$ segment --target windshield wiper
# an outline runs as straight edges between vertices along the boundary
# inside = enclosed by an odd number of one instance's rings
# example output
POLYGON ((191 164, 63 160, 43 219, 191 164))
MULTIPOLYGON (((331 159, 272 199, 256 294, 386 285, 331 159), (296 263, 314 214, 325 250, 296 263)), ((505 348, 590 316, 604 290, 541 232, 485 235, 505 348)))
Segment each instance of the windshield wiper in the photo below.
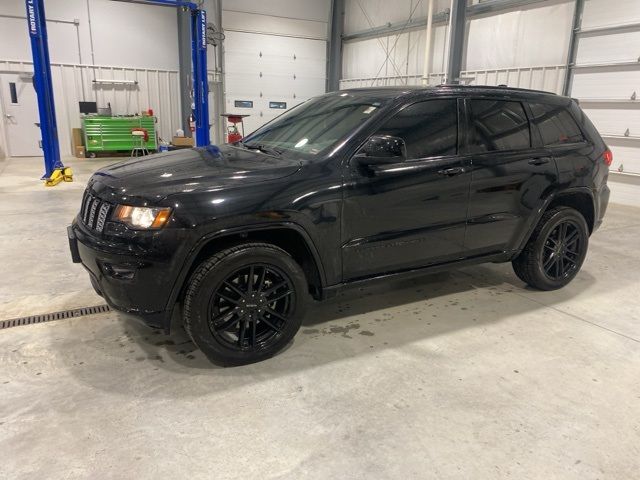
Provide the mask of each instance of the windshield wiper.
POLYGON ((240 142, 241 145, 248 149, 254 150, 258 150, 271 155, 278 156, 282 156, 282 151, 274 147, 270 147, 262 144, 251 145, 243 142, 240 142))

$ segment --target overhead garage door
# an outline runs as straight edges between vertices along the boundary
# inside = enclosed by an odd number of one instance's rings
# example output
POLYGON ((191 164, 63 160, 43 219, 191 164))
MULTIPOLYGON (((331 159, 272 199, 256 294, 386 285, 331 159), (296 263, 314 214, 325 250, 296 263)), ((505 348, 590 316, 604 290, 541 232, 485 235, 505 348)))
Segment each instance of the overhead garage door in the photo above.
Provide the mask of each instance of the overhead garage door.
POLYGON ((326 64, 326 41, 264 34, 227 31, 225 42, 225 83, 226 113, 250 114, 244 121, 247 134, 292 107, 312 97, 325 92, 326 64))
POLYGON ((595 124, 614 154, 614 163, 611 169, 626 173, 640 174, 640 68, 638 47, 640 43, 640 2, 636 0, 588 0, 586 2, 577 47, 577 56, 571 95, 579 99, 583 108, 595 124))

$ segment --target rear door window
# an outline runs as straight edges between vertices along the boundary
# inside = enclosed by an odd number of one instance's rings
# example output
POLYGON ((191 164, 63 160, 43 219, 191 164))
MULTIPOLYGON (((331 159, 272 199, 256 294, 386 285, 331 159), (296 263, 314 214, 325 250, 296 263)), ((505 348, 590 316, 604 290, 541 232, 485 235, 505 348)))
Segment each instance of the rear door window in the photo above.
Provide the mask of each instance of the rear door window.
POLYGON ((530 105, 533 116, 533 122, 538 128, 545 146, 551 146, 569 143, 576 143, 586 141, 581 131, 573 117, 565 107, 556 105, 535 103, 531 103, 530 105))
POLYGON ((483 99, 472 99, 470 103, 471 109, 471 117, 469 137, 469 148, 471 153, 479 153, 497 151, 530 149, 531 143, 530 126, 523 106, 520 102, 483 99))
POLYGON ((389 135, 402 138, 405 142, 408 160, 457 154, 458 132, 457 103, 456 98, 428 100, 409 105, 387 121, 378 131, 377 135, 389 135))

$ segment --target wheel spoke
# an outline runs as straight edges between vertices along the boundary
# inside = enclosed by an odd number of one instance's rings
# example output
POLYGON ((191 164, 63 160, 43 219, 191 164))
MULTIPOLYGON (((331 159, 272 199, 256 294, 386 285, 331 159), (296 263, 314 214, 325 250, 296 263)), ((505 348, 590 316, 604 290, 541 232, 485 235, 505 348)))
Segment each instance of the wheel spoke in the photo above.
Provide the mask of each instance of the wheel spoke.
POLYGON ((570 255, 577 257, 579 256, 579 251, 570 249, 567 249, 565 252, 565 254, 570 255))
POLYGON ((544 262, 543 267, 546 270, 544 271, 548 271, 549 267, 551 267, 555 262, 557 257, 555 254, 551 254, 549 258, 544 262))
POLYGON ((262 267, 262 270, 259 276, 258 282, 256 288, 256 292, 261 292, 264 286, 265 279, 267 271, 267 267, 262 267))
POLYGON ((567 255, 563 255, 563 261, 566 261, 569 265, 569 267, 572 267, 576 265, 576 261, 567 255))
POLYGON ((282 331, 277 327, 269 320, 263 315, 265 314, 260 314, 260 320, 263 322, 273 330, 277 333, 279 333, 282 331))
POLYGON ((217 294, 216 295, 228 302, 233 304, 237 306, 238 304, 238 300, 235 300, 219 291, 215 293, 217 294))
POLYGON ((566 240, 565 238, 565 242, 568 246, 571 242, 572 243, 577 240, 578 240, 579 236, 579 232, 578 230, 574 230, 569 234, 568 234, 566 240))
POLYGON ((268 298, 267 300, 269 304, 276 302, 292 294, 293 292, 292 290, 288 290, 274 298, 268 298))
POLYGON ((269 313, 269 314, 278 318, 285 322, 287 321, 286 317, 269 307, 266 307, 265 309, 265 313, 269 313))
POLYGON ((226 332, 231 331, 229 330, 233 330, 236 328, 231 328, 236 326, 238 322, 243 320, 244 319, 246 315, 238 316, 237 317, 234 312, 234 316, 230 319, 223 323, 217 326, 214 325, 217 331, 226 332))
POLYGON ((226 281, 222 284, 234 292, 241 297, 244 297, 245 295, 246 294, 238 289, 238 288, 228 281, 226 281))
POLYGON ((257 318, 256 319, 255 317, 251 323, 251 345, 252 349, 255 349, 256 345, 256 330, 257 318))
POLYGON ((567 226, 568 226, 566 222, 564 222, 560 224, 560 233, 559 238, 560 242, 562 242, 566 239, 567 233, 567 226))
POLYGON ((247 291, 249 294, 253 292, 254 274, 254 267, 252 264, 249 269, 249 273, 247 279, 247 291))
POLYGON ((288 282, 286 281, 282 281, 282 282, 270 288, 264 292, 263 292, 266 297, 267 297, 271 294, 276 291, 280 288, 286 285, 288 285, 288 282))
POLYGON ((238 344, 242 349, 243 343, 244 345, 244 340, 246 328, 246 321, 243 320, 240 325, 240 329, 238 337, 238 344))

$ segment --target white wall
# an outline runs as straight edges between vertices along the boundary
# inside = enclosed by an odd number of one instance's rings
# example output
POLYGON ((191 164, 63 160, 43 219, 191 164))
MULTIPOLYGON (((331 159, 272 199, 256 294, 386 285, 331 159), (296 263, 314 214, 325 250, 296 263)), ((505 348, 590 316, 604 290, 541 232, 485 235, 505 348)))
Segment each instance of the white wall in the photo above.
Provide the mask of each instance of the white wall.
MULTIPOLYGON (((378 85, 420 84, 423 72, 425 41, 425 27, 411 29, 409 21, 427 17, 427 0, 399 0, 391 2, 382 0, 346 0, 344 33, 348 35, 389 24, 406 24, 407 28, 400 32, 375 38, 358 39, 345 42, 343 49, 343 56, 341 88, 360 87, 378 85)), ((430 83, 441 83, 446 66, 446 49, 447 25, 436 25, 433 29, 432 36, 430 70, 433 74, 430 83)), ((448 0, 435 0, 434 5, 434 13, 443 12, 449 5, 448 0)))
POLYGON ((504 11, 496 15, 484 15, 471 18, 469 22, 465 70, 478 70, 499 68, 564 64, 566 60, 573 17, 574 0, 566 1, 552 1, 504 11))
POLYGON ((270 101, 285 102, 288 109, 311 97, 324 93, 326 84, 326 44, 331 0, 272 0, 268 2, 257 2, 253 0, 223 0, 222 22, 226 37, 224 44, 226 112, 251 115, 244 120, 246 134, 285 111, 268 107, 270 101), (238 108, 234 106, 235 100, 253 101, 253 108, 238 108))
MULTIPOLYGON (((95 64, 113 66, 177 70, 178 64, 176 9, 167 7, 160 7, 103 0, 89 0, 89 18, 86 0, 46 0, 45 4, 51 63, 81 63, 90 64, 92 60, 89 24, 90 19, 93 38, 95 64), (78 26, 71 24, 54 22, 58 20, 73 22, 76 18, 79 22, 78 26)), ((25 18, 7 18, 2 15, 26 16, 25 0, 1 0, 0 5, 0 59, 31 61, 31 51, 25 18)))
MULTIPOLYGON (((131 114, 151 107, 157 115, 159 134, 168 139, 179 125, 179 90, 177 80, 178 61, 176 8, 131 4, 106 0, 90 0, 87 10, 87 0, 46 0, 45 4, 54 89, 61 153, 64 157, 72 154, 70 129, 81 126, 77 101, 81 100, 98 101, 99 106, 105 106, 110 101, 114 114, 131 114), (95 85, 90 81, 95 78, 104 79, 132 79, 140 82, 134 88, 110 85, 95 85), (93 42, 96 69, 92 65, 91 35, 93 42)), ((0 72, 22 71, 32 72, 32 56, 25 18, 10 18, 10 16, 26 17, 25 0, 1 0, 0 5, 0 72)), ((0 128, 0 158, 7 151, 4 128, 0 128)))

